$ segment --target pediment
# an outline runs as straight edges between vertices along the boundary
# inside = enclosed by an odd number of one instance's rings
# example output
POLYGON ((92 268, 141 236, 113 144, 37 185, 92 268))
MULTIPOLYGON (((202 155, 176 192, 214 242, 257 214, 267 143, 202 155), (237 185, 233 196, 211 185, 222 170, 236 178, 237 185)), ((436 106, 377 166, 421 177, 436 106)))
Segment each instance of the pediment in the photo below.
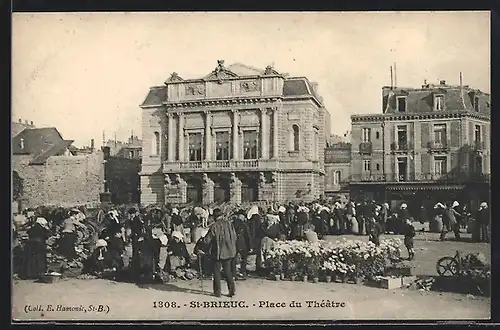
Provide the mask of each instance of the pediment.
POLYGON ((238 77, 238 75, 231 71, 226 69, 219 71, 214 70, 211 73, 204 77, 205 80, 214 80, 227 79, 231 78, 238 77))
POLYGON ((225 67, 224 64, 224 60, 218 60, 217 63, 217 67, 210 73, 206 76, 203 78, 206 80, 219 80, 219 81, 230 78, 238 77, 238 75, 225 67))
POLYGON ((173 72, 167 80, 166 82, 179 82, 184 80, 175 72, 173 72))

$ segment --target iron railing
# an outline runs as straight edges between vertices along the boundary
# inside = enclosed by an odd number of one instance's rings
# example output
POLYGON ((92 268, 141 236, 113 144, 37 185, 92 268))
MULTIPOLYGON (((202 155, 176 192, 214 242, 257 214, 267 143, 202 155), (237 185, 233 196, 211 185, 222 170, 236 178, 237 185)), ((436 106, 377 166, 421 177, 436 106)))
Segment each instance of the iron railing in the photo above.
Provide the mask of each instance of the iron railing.
POLYGON ((430 141, 428 144, 428 148, 432 151, 448 151, 450 148, 450 141, 444 140, 442 141, 430 141))
POLYGON ((391 145, 391 151, 395 152, 399 151, 402 152, 412 150, 414 149, 414 147, 413 143, 409 142, 392 142, 391 145))

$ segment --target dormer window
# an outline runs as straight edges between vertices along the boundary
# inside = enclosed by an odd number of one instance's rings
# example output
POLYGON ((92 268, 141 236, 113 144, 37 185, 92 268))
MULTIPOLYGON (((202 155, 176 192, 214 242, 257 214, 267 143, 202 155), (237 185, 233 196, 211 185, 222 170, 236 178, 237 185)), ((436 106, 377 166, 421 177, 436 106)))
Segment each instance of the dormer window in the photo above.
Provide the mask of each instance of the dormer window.
POLYGON ((434 98, 434 110, 437 111, 443 111, 444 109, 444 95, 435 95, 434 98))
POLYGON ((25 148, 24 140, 22 137, 20 140, 20 148, 23 149, 25 148))
POLYGON ((397 97, 397 106, 398 112, 406 112, 406 96, 401 96, 397 97))
POLYGON ((474 110, 477 112, 481 111, 480 110, 479 98, 480 97, 476 96, 474 98, 474 110))

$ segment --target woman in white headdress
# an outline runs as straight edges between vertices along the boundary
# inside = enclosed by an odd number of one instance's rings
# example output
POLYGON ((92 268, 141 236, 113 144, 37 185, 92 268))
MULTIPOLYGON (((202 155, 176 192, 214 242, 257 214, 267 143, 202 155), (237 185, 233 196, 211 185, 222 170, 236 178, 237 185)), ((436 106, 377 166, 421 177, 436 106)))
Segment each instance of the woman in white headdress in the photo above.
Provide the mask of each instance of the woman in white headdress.
POLYGON ((171 236, 172 236, 168 243, 167 248, 167 252, 168 256, 165 264, 164 271, 168 273, 173 273, 178 268, 184 267, 190 263, 190 256, 187 250, 187 247, 184 239, 184 235, 178 231, 174 231, 171 236))
POLYGON ((247 217, 250 234, 251 242, 251 250, 256 253, 257 256, 256 267, 259 268, 261 267, 261 260, 258 253, 260 250, 262 235, 262 222, 258 207, 254 204, 247 213, 247 217))
POLYGON ((46 240, 49 234, 49 226, 47 221, 45 218, 37 217, 35 222, 28 231, 28 240, 25 247, 23 261, 23 265, 20 276, 25 279, 37 279, 47 271, 47 260, 46 255, 47 253, 46 240))

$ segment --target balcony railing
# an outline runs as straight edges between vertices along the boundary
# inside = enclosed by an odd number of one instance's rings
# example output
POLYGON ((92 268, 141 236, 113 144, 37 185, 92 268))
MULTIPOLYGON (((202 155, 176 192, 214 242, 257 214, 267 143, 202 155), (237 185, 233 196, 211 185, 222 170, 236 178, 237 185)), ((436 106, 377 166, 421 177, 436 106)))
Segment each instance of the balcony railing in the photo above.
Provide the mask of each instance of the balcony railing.
POLYGON ((409 151, 413 149, 413 144, 410 142, 394 142, 392 143, 391 144, 391 151, 396 152, 405 152, 409 151))
POLYGON ((371 154, 372 152, 372 143, 370 142, 361 142, 359 146, 359 153, 362 154, 371 154))
POLYGON ((187 172, 191 171, 195 172, 208 171, 240 171, 244 170, 253 171, 261 170, 268 171, 274 171, 278 169, 287 170, 308 170, 312 169, 317 170, 324 171, 323 164, 316 161, 290 162, 279 162, 273 159, 256 159, 251 160, 213 160, 173 162, 164 162, 164 170, 169 171, 174 171, 187 172))
POLYGON ((442 141, 430 141, 428 144, 428 148, 431 150, 429 151, 438 152, 442 152, 449 151, 450 141, 444 140, 442 141))
POLYGON ((440 174, 436 173, 419 173, 397 174, 373 174, 367 173, 350 175, 351 182, 363 182, 380 183, 384 182, 388 183, 409 182, 422 182, 427 183, 431 182, 436 183, 459 183, 482 182, 490 182, 490 174, 485 174, 462 172, 455 172, 451 173, 440 174))

